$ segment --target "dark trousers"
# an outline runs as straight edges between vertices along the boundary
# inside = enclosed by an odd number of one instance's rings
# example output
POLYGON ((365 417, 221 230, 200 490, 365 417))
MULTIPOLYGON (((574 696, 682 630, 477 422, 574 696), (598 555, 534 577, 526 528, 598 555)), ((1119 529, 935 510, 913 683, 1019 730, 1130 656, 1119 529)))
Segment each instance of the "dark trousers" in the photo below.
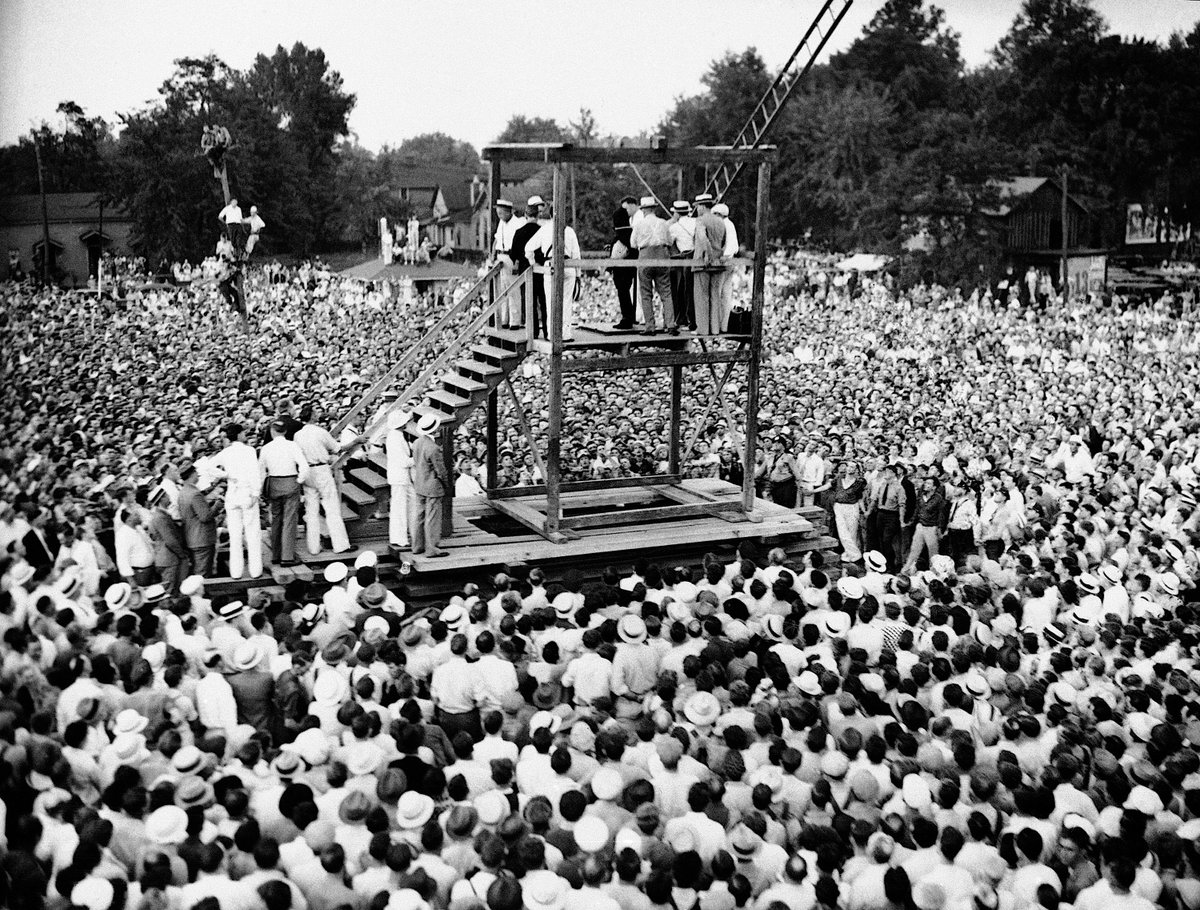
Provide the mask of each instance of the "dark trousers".
POLYGON ((534 337, 548 338, 547 304, 544 284, 542 275, 534 275, 532 283, 533 289, 533 311, 532 315, 534 337))
POLYGON ((672 294, 678 326, 695 328, 696 324, 693 289, 693 273, 690 267, 684 268, 671 268, 671 275, 672 294))
POLYGON ((181 583, 188 573, 189 565, 186 559, 167 564, 161 564, 156 566, 162 584, 166 591, 168 596, 173 597, 178 595, 181 583))
POLYGON ((998 561, 1004 552, 1004 543, 1002 539, 990 539, 983 542, 984 555, 989 559, 998 561))
POLYGON ((636 269, 620 268, 613 268, 612 275, 618 298, 620 310, 620 324, 626 326, 633 326, 636 321, 636 307, 633 296, 633 288, 636 275, 636 269))
POLYGON ((435 712, 435 719, 451 741, 458 732, 467 732, 475 742, 482 741, 483 735, 480 720, 480 713, 477 708, 467 712, 454 714, 439 709, 435 712))
POLYGON ((145 567, 134 567, 134 583, 140 587, 145 587, 157 583, 158 577, 158 573, 155 566, 147 566, 145 567))
POLYGON ((976 548, 973 530, 969 529, 949 529, 947 535, 947 542, 949 554, 954 560, 956 565, 960 565, 965 561, 966 557, 976 552, 976 548))
POLYGON ((889 571, 895 571, 903 564, 906 553, 903 545, 899 514, 898 510, 887 510, 879 509, 876 513, 876 532, 879 542, 879 548, 886 560, 889 571))
POLYGON ((296 477, 268 477, 267 495, 270 508, 270 533, 272 561, 276 563, 295 561, 295 550, 301 499, 301 489, 296 477))
POLYGON ((216 565, 216 544, 190 548, 192 567, 192 571, 197 575, 207 578, 213 576, 216 565))
POLYGON ((770 484, 771 498, 774 503, 787 508, 795 508, 797 500, 797 482, 793 479, 779 481, 772 481, 770 484))

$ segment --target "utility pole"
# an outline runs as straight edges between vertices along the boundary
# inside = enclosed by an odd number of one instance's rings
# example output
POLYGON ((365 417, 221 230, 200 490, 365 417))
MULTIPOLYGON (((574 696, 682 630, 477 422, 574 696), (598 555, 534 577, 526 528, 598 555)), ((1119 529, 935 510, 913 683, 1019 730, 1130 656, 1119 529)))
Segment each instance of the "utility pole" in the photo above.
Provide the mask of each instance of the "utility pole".
POLYGON ((97 294, 103 291, 103 264, 104 242, 103 225, 104 227, 104 200, 102 195, 98 197, 99 213, 99 227, 98 231, 99 235, 98 240, 99 252, 97 262, 97 294))
POLYGON ((1061 235, 1062 246, 1061 255, 1061 284, 1064 302, 1066 301, 1068 293, 1067 281, 1068 277, 1068 241, 1069 237, 1068 226, 1068 167, 1064 165, 1060 169, 1062 190, 1061 209, 1062 230, 1061 235))
POLYGON ((44 284, 49 284, 50 276, 50 258, 52 254, 48 224, 48 211, 42 163, 39 143, 35 132, 33 137, 41 203, 43 236, 42 276, 44 284))

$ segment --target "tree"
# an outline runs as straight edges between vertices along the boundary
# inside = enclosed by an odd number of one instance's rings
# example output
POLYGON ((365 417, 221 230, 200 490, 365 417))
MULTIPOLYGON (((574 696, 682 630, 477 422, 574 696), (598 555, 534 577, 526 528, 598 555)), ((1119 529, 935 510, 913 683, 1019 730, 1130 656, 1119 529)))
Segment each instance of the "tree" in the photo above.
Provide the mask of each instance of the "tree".
POLYGON ((55 124, 44 122, 20 139, 16 145, 0 149, 0 194, 35 193, 39 191, 34 143, 37 143, 42 159, 46 192, 104 192, 107 184, 107 159, 111 155, 114 142, 109 125, 102 117, 90 117, 75 101, 60 102, 56 109, 61 119, 55 124))
POLYGON ((422 163, 443 166, 457 166, 476 173, 481 167, 481 160, 477 151, 469 142, 456 139, 444 133, 434 132, 419 135, 403 140, 396 151, 400 158, 422 163))
POLYGON ((559 142, 566 141, 568 134, 554 119, 538 117, 529 118, 524 115, 518 114, 512 116, 495 141, 499 143, 520 143, 559 142))

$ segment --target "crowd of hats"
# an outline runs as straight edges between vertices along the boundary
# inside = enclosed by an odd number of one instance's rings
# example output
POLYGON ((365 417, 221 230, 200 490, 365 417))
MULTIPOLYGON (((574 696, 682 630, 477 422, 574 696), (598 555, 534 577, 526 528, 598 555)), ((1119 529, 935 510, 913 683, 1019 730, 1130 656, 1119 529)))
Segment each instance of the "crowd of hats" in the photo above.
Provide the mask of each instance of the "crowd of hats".
MULTIPOLYGON (((798 443, 817 438, 842 456, 899 461, 920 470, 922 443, 976 465, 978 485, 1019 505, 999 553, 935 558, 913 575, 891 575, 879 551, 840 571, 815 556, 793 565, 779 552, 692 567, 638 565, 636 577, 548 584, 522 568, 482 589, 470 584, 430 621, 405 619, 405 591, 384 588, 371 555, 325 569, 321 584, 296 579, 280 598, 207 598, 202 578, 189 578, 178 598, 101 574, 92 582, 68 559, 50 569, 5 556, 0 581, 0 791, 5 799, 1 905, 89 908, 369 907, 373 910, 572 910, 585 904, 608 907, 984 910, 1101 906, 1200 910, 1200 637, 1195 483, 1200 427, 1193 416, 1197 350, 1196 316, 1153 304, 1077 300, 1032 314, 951 290, 898 295, 870 282, 853 289, 773 261, 762 422, 798 443), (500 672, 480 682, 482 737, 436 714, 434 675, 444 666, 464 672, 511 664, 516 683, 503 692, 500 672), (1072 478, 1054 455, 1075 436, 1095 449, 1092 470, 1072 478)), ((4 387, 10 432, 3 471, 10 502, 37 502, 64 526, 107 470, 134 481, 217 413, 248 418, 308 383, 338 388, 337 363, 384 352, 371 342, 287 366, 303 343, 278 334, 245 343, 183 291, 94 327, 77 299, 6 290, 16 383, 4 387), (160 325, 162 313, 186 314, 191 336, 160 325)), ((321 324, 341 305, 295 285, 279 292, 321 324)), ((365 299, 346 325, 367 326, 365 299)))

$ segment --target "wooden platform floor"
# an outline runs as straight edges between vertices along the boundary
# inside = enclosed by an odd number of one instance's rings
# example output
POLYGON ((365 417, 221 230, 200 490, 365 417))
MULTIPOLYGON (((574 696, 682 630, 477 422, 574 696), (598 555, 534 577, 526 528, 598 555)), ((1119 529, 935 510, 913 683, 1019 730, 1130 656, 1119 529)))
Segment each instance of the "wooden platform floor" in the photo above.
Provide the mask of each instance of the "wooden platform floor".
MULTIPOLYGON (((794 511, 759 499, 753 520, 733 520, 741 515, 698 516, 646 524, 626 524, 577 530, 576 537, 558 545, 522 527, 495 510, 485 496, 454 500, 454 534, 442 542, 449 556, 433 559, 402 554, 414 570, 403 579, 410 586, 428 586, 431 592, 459 590, 467 581, 477 581, 504 566, 539 565, 552 576, 573 567, 595 575, 606 565, 628 567, 636 558, 667 559, 698 565, 703 554, 711 550, 729 555, 741 539, 752 539, 766 546, 782 546, 794 555, 812 549, 830 549, 836 542, 825 535, 822 510, 794 511)), ((319 583, 325 565, 338 560, 351 565, 359 553, 369 549, 379 556, 380 573, 385 582, 399 580, 400 563, 391 555, 387 543, 387 519, 367 521, 360 531, 360 545, 353 551, 336 555, 327 551, 316 557, 307 557, 301 541, 296 550, 319 583)), ((563 511, 638 508, 660 497, 654 487, 637 487, 597 492, 563 493, 563 511)), ((228 593, 286 583, 295 577, 292 569, 269 570, 259 579, 210 579, 205 588, 211 593, 228 593)), ((711 498, 737 500, 741 490, 721 480, 683 480, 680 486, 711 498)))
MULTIPOLYGON (((750 336, 725 334, 716 336, 698 335, 683 328, 676 336, 661 330, 653 334, 645 334, 639 330, 618 330, 609 325, 582 325, 575 328, 572 339, 564 341, 564 351, 609 350, 648 347, 672 350, 685 350, 696 340, 701 339, 711 344, 725 341, 739 342, 748 340, 750 336)), ((531 342, 529 350, 545 354, 550 354, 550 341, 538 338, 531 342)))

